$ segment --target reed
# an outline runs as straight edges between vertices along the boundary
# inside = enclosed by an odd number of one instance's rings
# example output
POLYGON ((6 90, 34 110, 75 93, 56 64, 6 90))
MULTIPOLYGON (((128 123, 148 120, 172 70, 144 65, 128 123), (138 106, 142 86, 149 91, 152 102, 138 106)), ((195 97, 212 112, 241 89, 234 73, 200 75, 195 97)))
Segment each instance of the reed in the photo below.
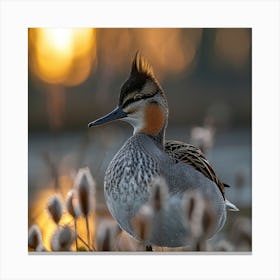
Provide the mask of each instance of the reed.
POLYGON ((87 168, 82 168, 78 171, 75 182, 75 187, 77 191, 77 195, 79 204, 79 208, 85 220, 87 233, 87 240, 88 244, 91 244, 90 236, 89 219, 89 215, 91 211, 95 206, 94 196, 95 192, 95 182, 89 170, 89 168, 85 167, 87 168))
MULTIPOLYGON (((78 210, 76 205, 74 205, 74 200, 75 190, 70 190, 68 193, 67 197, 65 202, 66 208, 69 214, 73 217, 74 221, 74 224, 75 232, 77 232, 77 218, 79 217, 78 210)), ((78 239, 76 234, 75 239, 76 250, 78 250, 78 239)))

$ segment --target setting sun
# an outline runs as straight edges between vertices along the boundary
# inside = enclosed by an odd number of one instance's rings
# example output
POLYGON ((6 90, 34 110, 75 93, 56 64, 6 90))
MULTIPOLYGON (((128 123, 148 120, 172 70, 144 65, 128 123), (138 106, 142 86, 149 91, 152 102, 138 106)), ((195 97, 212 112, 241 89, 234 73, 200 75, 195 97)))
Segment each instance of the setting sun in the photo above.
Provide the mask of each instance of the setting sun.
POLYGON ((74 34, 73 29, 60 28, 58 29, 43 29, 41 35, 42 33, 42 38, 45 40, 47 44, 50 49, 52 48, 54 52, 55 51, 60 52, 67 51, 71 50, 73 44, 74 34))
POLYGON ((53 84, 62 84, 68 86, 78 85, 84 81, 88 76, 95 60, 96 49, 95 38, 95 30, 90 28, 77 28, 73 29, 65 28, 39 28, 30 30, 34 51, 33 67, 34 71, 39 78, 45 82, 53 84))

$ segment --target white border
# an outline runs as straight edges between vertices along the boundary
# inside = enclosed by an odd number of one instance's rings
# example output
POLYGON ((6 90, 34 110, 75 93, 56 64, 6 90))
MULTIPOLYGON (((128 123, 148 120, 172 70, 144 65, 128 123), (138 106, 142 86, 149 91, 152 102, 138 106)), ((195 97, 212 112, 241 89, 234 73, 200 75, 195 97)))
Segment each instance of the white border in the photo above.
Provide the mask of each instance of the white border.
POLYGON ((279 95, 279 1, 160 1, 99 1, 1 1, 1 165, 1 189, 0 198, 1 230, 0 249, 1 253, 0 273, 1 279, 157 279, 279 279, 279 249, 279 220, 279 95), (27 28, 36 26, 73 27, 81 26, 88 27, 134 27, 249 27, 253 27, 253 245, 253 255, 196 255, 148 256, 140 255, 104 256, 84 255, 32 256, 27 254, 27 82, 27 28))

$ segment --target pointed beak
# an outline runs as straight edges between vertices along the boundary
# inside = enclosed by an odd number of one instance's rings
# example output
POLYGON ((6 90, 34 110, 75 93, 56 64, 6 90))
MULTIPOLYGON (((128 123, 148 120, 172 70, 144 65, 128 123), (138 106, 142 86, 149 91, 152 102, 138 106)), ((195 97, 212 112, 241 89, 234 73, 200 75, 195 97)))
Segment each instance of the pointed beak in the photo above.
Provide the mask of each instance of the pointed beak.
POLYGON ((94 121, 89 123, 88 126, 89 127, 100 125, 105 123, 120 119, 121 119, 127 116, 127 115, 118 105, 113 111, 106 115, 94 121))

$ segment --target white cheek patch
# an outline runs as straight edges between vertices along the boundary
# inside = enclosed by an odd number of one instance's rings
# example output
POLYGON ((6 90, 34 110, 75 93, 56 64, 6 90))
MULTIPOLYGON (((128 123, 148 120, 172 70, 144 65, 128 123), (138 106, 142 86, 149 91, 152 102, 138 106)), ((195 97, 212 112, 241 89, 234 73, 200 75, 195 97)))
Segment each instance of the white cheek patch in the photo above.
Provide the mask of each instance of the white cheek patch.
POLYGON ((143 112, 139 111, 138 111, 122 119, 125 121, 131 124, 134 128, 134 134, 143 129, 144 125, 144 116, 143 112))
POLYGON ((136 111, 139 111, 142 106, 143 100, 140 100, 136 101, 126 106, 123 111, 128 114, 132 114, 131 115, 136 113, 136 111))

